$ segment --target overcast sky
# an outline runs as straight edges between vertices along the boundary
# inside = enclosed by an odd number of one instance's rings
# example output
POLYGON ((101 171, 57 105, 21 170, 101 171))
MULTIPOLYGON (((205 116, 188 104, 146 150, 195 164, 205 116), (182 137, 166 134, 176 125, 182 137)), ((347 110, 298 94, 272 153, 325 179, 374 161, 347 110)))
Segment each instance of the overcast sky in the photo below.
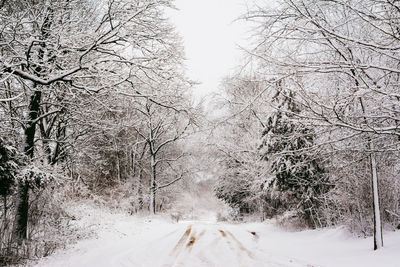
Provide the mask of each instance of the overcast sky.
POLYGON ((189 77, 194 80, 203 83, 196 87, 194 94, 197 98, 204 96, 209 93, 216 91, 222 78, 231 72, 234 67, 239 63, 240 56, 240 52, 236 45, 244 43, 246 30, 245 23, 233 21, 247 11, 244 0, 176 0, 175 4, 179 10, 171 12, 171 19, 183 39, 187 61, 186 63, 188 70, 189 77))

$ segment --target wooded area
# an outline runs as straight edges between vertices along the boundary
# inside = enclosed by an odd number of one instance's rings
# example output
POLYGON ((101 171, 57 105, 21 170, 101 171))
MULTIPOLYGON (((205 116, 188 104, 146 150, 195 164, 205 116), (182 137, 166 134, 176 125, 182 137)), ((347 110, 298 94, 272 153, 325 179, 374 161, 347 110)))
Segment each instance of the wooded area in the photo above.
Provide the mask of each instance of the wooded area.
POLYGON ((262 220, 273 218, 301 229, 343 225, 359 236, 375 235, 374 250, 383 246, 382 229, 395 229, 400 223, 400 153, 400 2, 395 0, 286 0, 254 5, 240 18, 251 25, 251 46, 243 48, 243 65, 221 82, 222 92, 206 105, 195 105, 191 92, 196 83, 187 78, 182 41, 166 15, 166 10, 174 8, 172 0, 25 0, 15 1, 1 0, 0 5, 0 212, 0 264, 13 263, 34 257, 46 256, 67 242, 70 217, 62 206, 84 199, 131 213, 188 212, 177 203, 185 192, 194 191, 200 196, 213 188, 215 196, 231 207, 219 215, 225 219, 239 220, 248 215, 255 215, 262 220))
POLYGON ((281 215, 285 221, 302 218, 304 226, 319 227, 346 224, 354 231, 365 236, 373 233, 375 237, 374 249, 382 247, 382 227, 395 228, 399 221, 399 180, 397 175, 399 166, 399 85, 400 33, 399 29, 400 7, 398 1, 307 1, 287 0, 272 8, 257 6, 242 18, 254 24, 254 49, 247 49, 248 58, 244 67, 235 75, 226 79, 225 85, 226 99, 223 103, 231 117, 224 125, 225 142, 219 148, 224 168, 219 179, 217 193, 219 197, 246 212, 260 211, 267 217, 281 215))
POLYGON ((182 63, 183 53, 179 38, 163 13, 170 5, 169 1, 27 1, 1 1, 1 86, 0 94, 1 108, 1 194, 3 199, 1 228, 0 261, 29 256, 34 253, 38 256, 48 253, 52 244, 45 244, 41 251, 29 251, 35 246, 23 245, 28 240, 39 240, 48 234, 41 232, 40 224, 56 223, 63 215, 52 209, 67 197, 89 197, 93 194, 106 195, 111 188, 120 187, 119 200, 125 198, 131 213, 147 208, 153 213, 162 206, 164 200, 173 197, 166 188, 188 176, 187 168, 183 164, 189 154, 180 142, 190 134, 196 126, 195 109, 192 105, 188 91, 192 84, 185 76, 182 63), (160 199, 156 205, 156 198, 160 193, 160 199))

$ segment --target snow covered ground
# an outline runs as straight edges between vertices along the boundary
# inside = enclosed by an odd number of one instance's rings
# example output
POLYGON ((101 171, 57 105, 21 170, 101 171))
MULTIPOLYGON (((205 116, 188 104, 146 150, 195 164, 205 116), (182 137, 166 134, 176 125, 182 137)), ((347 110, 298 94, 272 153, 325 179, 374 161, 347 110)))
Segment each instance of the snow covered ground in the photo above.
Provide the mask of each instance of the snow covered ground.
POLYGON ((311 230, 298 232, 289 232, 274 226, 271 222, 239 224, 219 223, 211 220, 197 221, 187 221, 175 223, 167 218, 158 217, 148 218, 132 217, 116 213, 111 213, 94 208, 83 206, 79 209, 82 219, 77 219, 76 224, 98 232, 98 237, 82 241, 65 251, 61 251, 30 266, 52 267, 63 266, 79 267, 146 266, 152 267, 163 266, 225 266, 229 267, 238 266, 355 266, 400 266, 400 232, 385 233, 385 248, 375 253, 372 249, 372 239, 358 239, 351 237, 342 229, 311 230))

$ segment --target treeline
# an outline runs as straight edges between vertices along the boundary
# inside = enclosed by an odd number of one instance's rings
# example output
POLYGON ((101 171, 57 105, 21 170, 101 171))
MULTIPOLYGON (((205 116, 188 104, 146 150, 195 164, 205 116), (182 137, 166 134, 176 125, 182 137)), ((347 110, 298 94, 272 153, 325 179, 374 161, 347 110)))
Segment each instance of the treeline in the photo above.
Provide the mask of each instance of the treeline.
POLYGON ((181 180, 189 176, 187 164, 189 154, 182 142, 194 131, 196 124, 195 110, 192 105, 188 91, 192 84, 185 76, 183 69, 183 52, 179 38, 164 14, 165 10, 172 7, 171 1, 149 0, 142 1, 122 0, 103 1, 81 0, 32 0, 10 1, 0 1, 0 198, 0 265, 26 258, 44 256, 63 243, 64 219, 70 219, 63 209, 67 198, 94 198, 101 196, 97 201, 111 203, 132 213, 149 209, 152 214, 173 202, 175 196, 169 188, 174 187, 176 191, 181 180))
POLYGON ((224 100, 220 102, 228 116, 222 121, 218 121, 217 133, 224 135, 222 139, 215 138, 221 167, 216 195, 243 213, 259 213, 266 217, 279 217, 281 221, 290 221, 304 226, 319 227, 346 224, 353 231, 365 236, 375 233, 375 249, 383 245, 381 227, 392 229, 398 226, 400 218, 400 180, 398 174, 400 163, 399 153, 400 119, 400 31, 398 26, 400 19, 400 3, 396 1, 352 1, 283 0, 267 7, 268 3, 254 7, 243 18, 253 25, 252 40, 255 45, 246 52, 246 62, 237 74, 227 78, 224 84, 224 100))

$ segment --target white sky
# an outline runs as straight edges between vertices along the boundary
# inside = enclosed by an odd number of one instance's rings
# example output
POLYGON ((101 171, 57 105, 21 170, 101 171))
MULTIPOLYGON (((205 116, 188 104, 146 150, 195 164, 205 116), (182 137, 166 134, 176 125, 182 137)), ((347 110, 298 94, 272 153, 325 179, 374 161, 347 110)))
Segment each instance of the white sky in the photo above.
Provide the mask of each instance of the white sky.
POLYGON ((235 44, 243 44, 245 40, 246 28, 244 22, 234 22, 239 16, 246 12, 247 8, 245 4, 245 0, 175 0, 175 5, 179 10, 170 12, 171 20, 175 25, 184 42, 185 52, 187 60, 186 64, 188 71, 189 78, 201 83, 200 85, 195 88, 194 95, 197 99, 218 90, 221 79, 232 71, 235 66, 239 63, 240 55, 240 51, 235 44))

